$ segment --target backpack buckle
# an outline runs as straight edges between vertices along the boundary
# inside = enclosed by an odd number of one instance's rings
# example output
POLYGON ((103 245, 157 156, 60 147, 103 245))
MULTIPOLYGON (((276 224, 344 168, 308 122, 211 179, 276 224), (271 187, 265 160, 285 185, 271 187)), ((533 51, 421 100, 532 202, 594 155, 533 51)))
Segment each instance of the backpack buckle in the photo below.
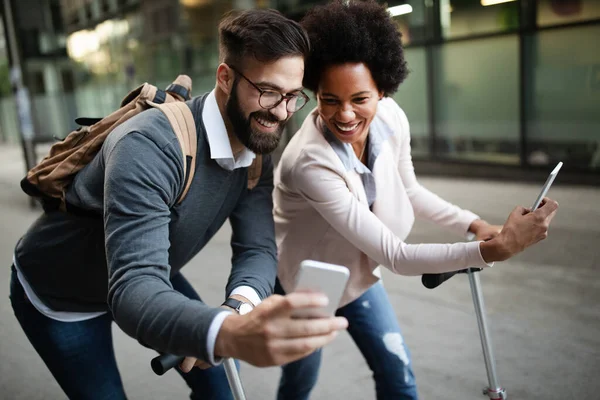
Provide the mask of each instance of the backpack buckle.
POLYGON ((189 100, 190 98, 190 93, 188 89, 178 84, 172 83, 164 90, 167 92, 178 95, 179 96, 185 100, 189 100))

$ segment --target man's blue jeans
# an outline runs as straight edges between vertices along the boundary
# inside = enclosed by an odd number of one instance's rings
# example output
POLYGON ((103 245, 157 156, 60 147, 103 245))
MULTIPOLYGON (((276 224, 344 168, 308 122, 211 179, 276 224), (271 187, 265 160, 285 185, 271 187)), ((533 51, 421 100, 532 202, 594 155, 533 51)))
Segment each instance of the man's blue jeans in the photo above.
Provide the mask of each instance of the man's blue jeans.
MULTIPOLYGON (((378 400, 417 400, 417 391, 409 353, 402 336, 398 322, 383 285, 379 282, 372 287, 360 297, 351 303, 337 310, 336 315, 346 317, 349 323, 348 331, 372 370, 378 400)), ((321 360, 321 349, 303 359, 283 366, 278 395, 278 400, 302 400, 309 399, 310 393, 317 381, 321 360)), ((275 291, 282 292, 279 286, 275 291)))
MULTIPOLYGON (((10 298, 14 312, 24 332, 65 393, 70 399, 87 400, 120 400, 126 398, 115 358, 111 332, 112 318, 110 312, 90 320, 75 322, 62 322, 51 319, 38 312, 26 297, 13 266, 10 287, 10 298)), ((219 366, 204 370, 195 367, 187 375, 177 370, 192 390, 190 399, 200 399, 231 400, 232 397, 223 367, 219 366)), ((201 299, 190 284, 180 273, 171 279, 174 289, 190 298, 201 299)), ((140 359, 140 364, 147 362, 140 359)))

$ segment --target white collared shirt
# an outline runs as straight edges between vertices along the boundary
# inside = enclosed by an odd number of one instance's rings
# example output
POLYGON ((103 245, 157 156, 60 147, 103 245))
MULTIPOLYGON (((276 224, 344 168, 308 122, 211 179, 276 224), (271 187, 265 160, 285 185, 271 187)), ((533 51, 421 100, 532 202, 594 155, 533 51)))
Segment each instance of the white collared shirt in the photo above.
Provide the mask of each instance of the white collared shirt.
POLYGON ((249 167, 252 163, 256 156, 255 153, 245 147, 236 159, 234 157, 224 121, 217 104, 214 90, 207 95, 205 101, 202 116, 210 149, 211 159, 213 159, 224 169, 231 171, 238 168, 249 167))

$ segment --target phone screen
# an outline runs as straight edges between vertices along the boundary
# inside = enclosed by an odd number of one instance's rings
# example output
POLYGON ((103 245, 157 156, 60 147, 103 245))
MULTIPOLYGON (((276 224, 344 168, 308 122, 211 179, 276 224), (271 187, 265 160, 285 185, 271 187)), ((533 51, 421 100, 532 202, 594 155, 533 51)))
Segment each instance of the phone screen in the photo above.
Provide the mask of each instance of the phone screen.
POLYGON ((563 164, 560 161, 550 174, 547 179, 540 193, 532 206, 531 210, 534 211, 539 207, 543 199, 546 195, 553 182, 557 175, 563 164))

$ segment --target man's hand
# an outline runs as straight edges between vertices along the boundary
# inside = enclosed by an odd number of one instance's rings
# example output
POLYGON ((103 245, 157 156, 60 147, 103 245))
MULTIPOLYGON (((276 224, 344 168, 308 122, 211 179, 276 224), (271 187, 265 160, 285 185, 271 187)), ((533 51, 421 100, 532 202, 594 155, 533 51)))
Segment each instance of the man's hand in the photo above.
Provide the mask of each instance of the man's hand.
POLYGON ((201 369, 207 369, 212 367, 212 365, 204 361, 198 359, 194 357, 185 357, 185 358, 179 366, 179 367, 182 372, 186 373, 191 372, 192 368, 197 367, 201 369))
MULTIPOLYGON (((182 372, 187 373, 193 368, 197 367, 201 369, 207 369, 212 367, 212 365, 202 360, 200 360, 194 357, 185 357, 184 362, 183 360, 179 367, 182 372)), ((243 296, 237 294, 235 295, 231 295, 230 297, 251 305, 253 306, 253 304, 250 300, 243 296)), ((227 306, 223 305, 220 307, 228 310, 233 311, 233 309, 227 306)))
POLYGON ((554 217, 558 208, 558 203, 548 198, 544 198, 540 207, 536 210, 532 212, 524 207, 517 207, 512 211, 498 236, 491 240, 480 244, 481 251, 483 258, 486 262, 503 261, 522 251, 526 248, 546 238, 548 234, 549 224, 554 217))
POLYGON ((485 221, 480 219, 476 219, 478 220, 473 221, 469 227, 468 231, 474 234, 476 238, 476 240, 481 241, 481 240, 486 241, 490 240, 497 236, 502 230, 503 226, 499 225, 492 225, 485 221))
POLYGON ((347 329, 348 323, 344 317, 337 317, 310 319, 294 319, 291 315, 296 310, 306 308, 318 308, 327 304, 327 298, 321 294, 313 293, 292 293, 285 296, 275 295, 269 297, 259 305, 251 312, 243 316, 235 315, 228 316, 224 321, 218 334, 215 346, 215 355, 221 357, 232 357, 242 360, 259 367, 282 365, 302 358, 332 341, 337 335, 338 330, 347 329))

